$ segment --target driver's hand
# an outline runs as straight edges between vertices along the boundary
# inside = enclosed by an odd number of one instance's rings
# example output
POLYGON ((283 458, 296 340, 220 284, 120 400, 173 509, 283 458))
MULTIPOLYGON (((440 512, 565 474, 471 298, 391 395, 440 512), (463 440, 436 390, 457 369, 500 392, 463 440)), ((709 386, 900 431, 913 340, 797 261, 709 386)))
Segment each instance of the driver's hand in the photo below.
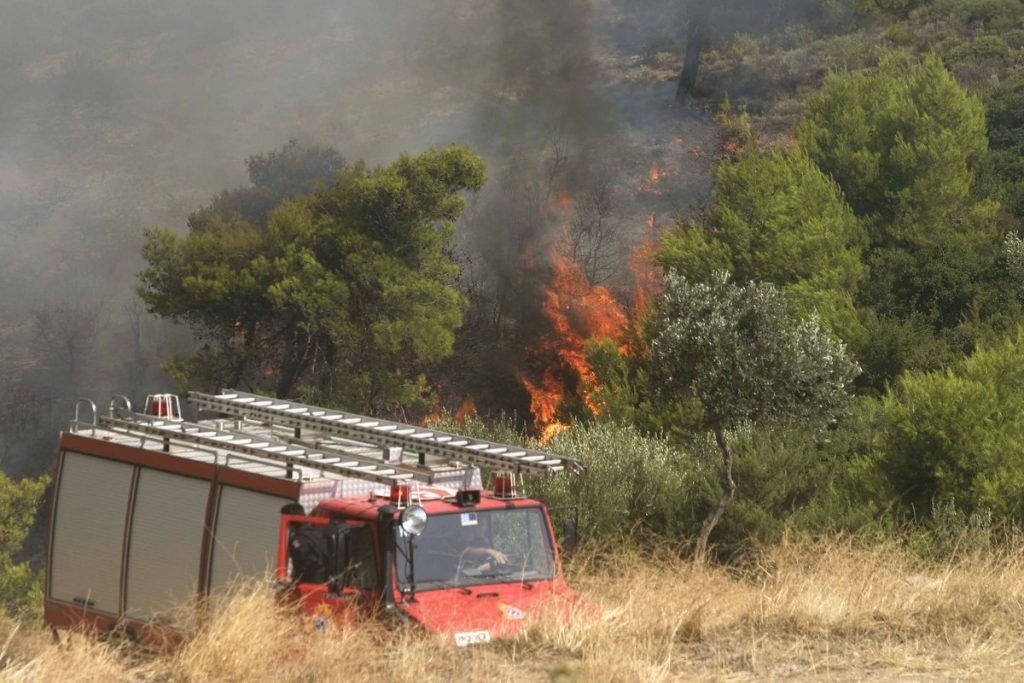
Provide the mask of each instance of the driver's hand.
POLYGON ((500 551, 495 549, 490 549, 490 555, 494 561, 498 564, 507 564, 508 560, 506 555, 500 551))

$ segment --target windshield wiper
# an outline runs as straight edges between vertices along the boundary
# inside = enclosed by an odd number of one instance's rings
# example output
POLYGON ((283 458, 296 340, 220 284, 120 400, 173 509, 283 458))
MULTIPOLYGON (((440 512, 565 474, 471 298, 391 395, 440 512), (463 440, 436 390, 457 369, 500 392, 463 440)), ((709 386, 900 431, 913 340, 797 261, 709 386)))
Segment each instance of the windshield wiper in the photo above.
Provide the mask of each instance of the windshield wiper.
POLYGON ((433 581, 417 582, 417 591, 427 590, 448 589, 454 588, 467 595, 473 594, 473 591, 464 585, 458 584, 454 581, 433 581))

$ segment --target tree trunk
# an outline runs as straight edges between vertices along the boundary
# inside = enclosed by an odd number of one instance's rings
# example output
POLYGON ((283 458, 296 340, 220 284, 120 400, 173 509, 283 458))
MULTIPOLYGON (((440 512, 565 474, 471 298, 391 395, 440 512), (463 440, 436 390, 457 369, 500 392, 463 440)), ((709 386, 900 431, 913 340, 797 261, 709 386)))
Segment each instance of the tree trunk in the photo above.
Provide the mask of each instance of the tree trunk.
POLYGON ((675 98, 677 104, 683 104, 688 97, 696 96, 695 87, 699 69, 701 53, 705 39, 707 11, 701 4, 694 8, 694 14, 690 21, 682 71, 679 79, 675 98))
POLYGON ((257 323, 251 319, 246 325, 245 331, 244 350, 242 355, 233 369, 229 381, 228 388, 240 387, 242 381, 249 366, 249 361, 256 342, 257 323))
POLYGON ((717 507, 710 512, 703 522, 694 555, 694 564, 703 564, 706 559, 707 546, 709 535, 723 514, 727 506, 734 496, 736 488, 732 475, 732 456, 722 428, 715 428, 714 433, 717 444, 722 454, 723 461, 722 476, 722 485, 724 490, 717 507))
POLYGON ((275 391, 278 398, 286 398, 291 396, 296 383, 309 364, 309 350, 310 340, 306 333, 301 333, 301 339, 295 339, 300 334, 296 331, 294 322, 287 327, 292 332, 288 337, 281 365, 277 386, 275 391))

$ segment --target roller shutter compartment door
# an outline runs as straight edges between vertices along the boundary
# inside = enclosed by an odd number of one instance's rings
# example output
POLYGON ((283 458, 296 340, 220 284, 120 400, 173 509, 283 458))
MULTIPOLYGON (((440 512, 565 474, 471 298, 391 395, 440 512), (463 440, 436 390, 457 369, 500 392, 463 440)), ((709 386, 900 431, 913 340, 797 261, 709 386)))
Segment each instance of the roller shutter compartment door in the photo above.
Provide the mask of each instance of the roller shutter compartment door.
POLYGON ((58 487, 50 564, 48 568, 50 597, 116 616, 119 610, 122 555, 127 508, 134 466, 128 464, 72 452, 65 452, 58 487))
POLYGON ((276 567, 278 538, 281 509, 290 499, 224 485, 220 492, 209 584, 211 592, 227 587, 238 577, 260 577, 276 567))
POLYGON ((158 618, 163 623, 180 624, 189 616, 186 610, 172 608, 183 607, 196 596, 204 527, 210 482, 152 469, 141 469, 137 485, 128 550, 125 616, 138 619, 158 618))

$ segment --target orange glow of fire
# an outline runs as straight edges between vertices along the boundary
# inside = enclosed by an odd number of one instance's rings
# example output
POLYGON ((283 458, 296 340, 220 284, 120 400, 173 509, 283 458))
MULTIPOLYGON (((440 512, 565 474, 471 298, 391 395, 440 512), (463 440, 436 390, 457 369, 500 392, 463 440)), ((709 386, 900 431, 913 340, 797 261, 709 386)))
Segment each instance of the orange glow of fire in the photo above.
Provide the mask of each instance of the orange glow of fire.
POLYGON ((642 316, 661 291, 663 275, 662 268, 655 263, 658 230, 655 223, 655 213, 649 213, 647 220, 647 228, 644 239, 633 248, 628 261, 628 265, 634 279, 634 310, 642 316))
MULTIPOLYGON (((550 330, 529 353, 534 362, 541 361, 543 370, 530 373, 516 372, 517 378, 530 397, 530 409, 542 444, 571 426, 558 419, 557 412, 570 390, 595 415, 604 410, 594 393, 600 388, 594 370, 586 360, 585 345, 588 339, 611 339, 617 342, 620 354, 630 354, 638 351, 628 340, 661 291, 663 274, 655 259, 659 233, 655 213, 647 215, 645 238, 633 248, 628 258, 628 268, 632 274, 634 287, 632 321, 619 302, 605 287, 591 284, 580 264, 565 256, 566 249, 551 248, 548 257, 552 272, 551 282, 544 289, 542 312, 550 325, 550 330)), ((681 171, 678 164, 666 164, 653 161, 636 191, 658 195, 663 191, 659 184, 681 171)), ((561 220, 566 230, 577 202, 563 189, 549 200, 546 207, 550 215, 561 220)), ((535 266, 536 244, 524 249, 522 263, 529 267, 535 266)), ((683 147, 685 140, 678 136, 673 142, 683 147)))
POLYGON ((628 327, 628 319, 620 304, 605 287, 591 285, 580 265, 554 250, 549 257, 554 273, 551 283, 546 288, 542 311, 551 324, 552 330, 533 351, 536 355, 550 359, 538 382, 532 381, 522 373, 518 373, 518 379, 530 396, 531 410, 543 443, 569 426, 556 420, 556 412, 568 389, 566 378, 577 378, 579 387, 580 397, 586 406, 594 413, 600 412, 600 407, 590 394, 598 381, 586 358, 584 347, 589 338, 605 338, 618 339, 628 327))
POLYGON ((517 377, 530 396, 531 404, 530 409, 538 426, 551 424, 555 422, 555 414, 558 406, 561 401, 565 391, 564 383, 556 375, 556 369, 550 366, 544 371, 539 384, 532 383, 522 372, 517 372, 517 377))
POLYGON ((433 407, 430 413, 425 417, 423 419, 420 424, 423 425, 438 421, 443 415, 443 404, 439 387, 435 387, 435 398, 433 407))
POLYGON ((567 190, 561 189, 558 194, 551 198, 548 207, 549 212, 556 215, 566 217, 574 211, 576 206, 576 202, 567 190))
POLYGON ((643 178, 636 188, 638 192, 649 194, 660 195, 664 191, 659 185, 668 177, 674 175, 679 171, 678 166, 661 164, 654 160, 643 178))
POLYGON ((458 423, 462 423, 471 415, 476 414, 477 410, 474 398, 467 398, 463 403, 453 417, 458 423))
POLYGON ((570 425, 565 423, 556 421, 543 428, 540 438, 540 443, 545 444, 549 442, 557 433, 570 429, 570 425))
POLYGON ((724 156, 731 157, 735 157, 740 155, 744 152, 744 148, 740 144, 730 141, 723 144, 723 150, 724 156))

